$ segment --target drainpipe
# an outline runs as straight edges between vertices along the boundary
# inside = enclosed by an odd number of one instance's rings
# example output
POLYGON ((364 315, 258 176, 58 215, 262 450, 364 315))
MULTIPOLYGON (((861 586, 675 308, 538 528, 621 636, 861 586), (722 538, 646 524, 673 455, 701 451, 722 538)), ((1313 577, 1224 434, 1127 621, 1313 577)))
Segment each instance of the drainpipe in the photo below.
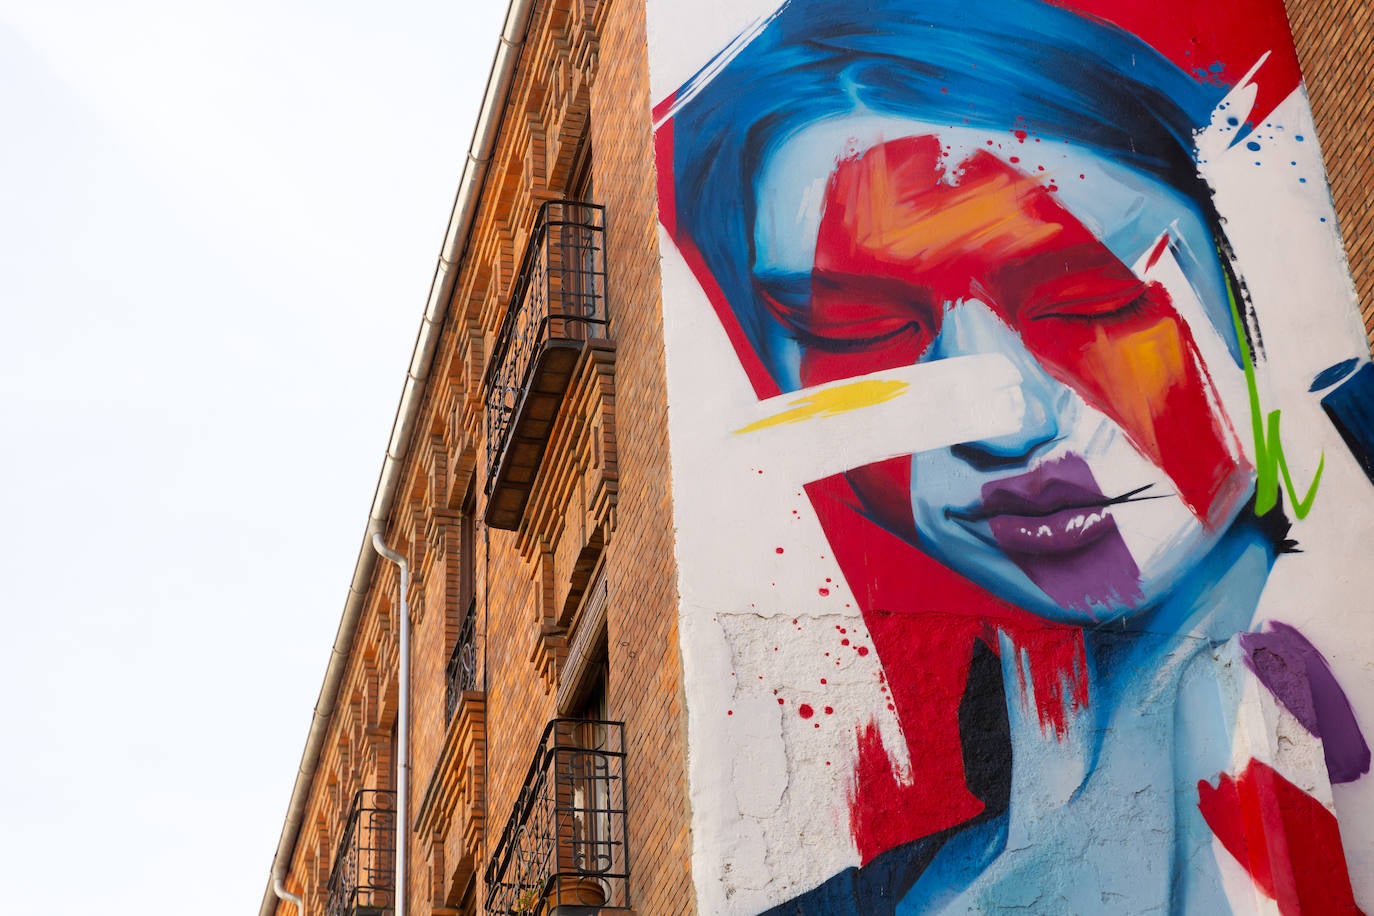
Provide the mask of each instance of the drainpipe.
POLYGON ((273 891, 279 899, 287 901, 295 905, 298 916, 305 916, 305 912, 303 899, 299 896, 288 891, 283 882, 284 876, 275 874, 273 876, 273 891))
POLYGON ((406 916, 406 898, 405 889, 407 860, 406 851, 409 834, 408 807, 407 803, 410 769, 408 750, 409 738, 409 669, 410 627, 407 602, 408 580, 408 564, 402 554, 386 546, 381 533, 373 533, 372 544, 377 553, 398 566, 400 577, 400 626, 397 737, 397 819, 395 897, 395 916, 406 916))
POLYGON ((385 527, 399 486, 402 463, 428 383, 428 375, 480 198, 484 181, 502 123, 503 106, 515 74, 535 0, 508 0, 507 16, 488 76, 486 89, 442 246, 376 487, 365 533, 356 558, 354 573, 311 722, 274 857, 271 873, 258 916, 273 916, 278 899, 295 903, 299 916, 306 916, 298 897, 285 892, 284 883, 304 821, 309 794, 323 749, 326 733, 342 683, 355 632, 370 585, 376 555, 369 548, 370 537, 385 527))

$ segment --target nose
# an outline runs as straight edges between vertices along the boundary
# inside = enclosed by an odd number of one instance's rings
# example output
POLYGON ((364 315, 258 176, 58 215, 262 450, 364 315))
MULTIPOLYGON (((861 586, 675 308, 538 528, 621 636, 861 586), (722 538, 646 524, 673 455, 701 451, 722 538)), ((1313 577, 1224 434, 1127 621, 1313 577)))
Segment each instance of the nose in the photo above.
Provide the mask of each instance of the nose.
POLYGON ((982 301, 973 299, 956 303, 944 317, 941 330, 930 351, 931 359, 991 353, 1003 355, 1011 361, 1023 378, 1020 387, 1024 403, 1021 425, 1013 432, 966 442, 950 448, 955 455, 979 471, 1027 464, 1041 447, 1060 438, 1061 428, 1068 429, 1061 415, 1067 407, 1068 388, 1048 375, 1017 334, 982 301))

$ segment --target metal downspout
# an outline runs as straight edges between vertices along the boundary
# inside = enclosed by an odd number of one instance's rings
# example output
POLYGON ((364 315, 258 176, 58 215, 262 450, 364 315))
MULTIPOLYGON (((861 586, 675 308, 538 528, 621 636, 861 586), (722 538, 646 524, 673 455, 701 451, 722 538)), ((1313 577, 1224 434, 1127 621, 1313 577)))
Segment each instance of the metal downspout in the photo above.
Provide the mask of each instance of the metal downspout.
POLYGON ((469 148, 396 415, 348 595, 313 716, 258 916, 273 916, 279 899, 294 903, 299 916, 307 916, 301 898, 285 889, 285 881, 304 819, 308 797, 344 674, 376 559, 370 540, 386 526, 399 481, 402 461, 420 407, 461 258, 465 251, 486 173, 500 128, 505 98, 511 85, 535 0, 510 0, 506 19, 491 66, 482 105, 469 148))

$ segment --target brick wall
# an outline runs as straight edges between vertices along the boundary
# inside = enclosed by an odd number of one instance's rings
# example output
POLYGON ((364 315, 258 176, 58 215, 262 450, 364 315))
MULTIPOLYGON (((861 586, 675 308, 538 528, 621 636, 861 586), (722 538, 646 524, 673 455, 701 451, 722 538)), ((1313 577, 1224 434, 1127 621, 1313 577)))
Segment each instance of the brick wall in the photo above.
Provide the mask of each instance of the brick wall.
POLYGON ((1304 74, 1354 282, 1359 295, 1365 325, 1374 346, 1374 158, 1374 66, 1374 23, 1368 0, 1287 0, 1288 13, 1304 74))
POLYGON ((602 13, 600 67, 592 98, 592 132, 596 162, 596 195, 607 207, 610 294, 619 349, 616 380, 620 483, 617 528, 608 558, 611 716, 626 720, 630 767, 628 788, 634 903, 642 916, 672 916, 695 911, 689 868, 691 850, 686 775, 686 729, 677 634, 677 601, 667 425, 656 200, 652 165, 644 6, 635 0, 609 0, 602 13))

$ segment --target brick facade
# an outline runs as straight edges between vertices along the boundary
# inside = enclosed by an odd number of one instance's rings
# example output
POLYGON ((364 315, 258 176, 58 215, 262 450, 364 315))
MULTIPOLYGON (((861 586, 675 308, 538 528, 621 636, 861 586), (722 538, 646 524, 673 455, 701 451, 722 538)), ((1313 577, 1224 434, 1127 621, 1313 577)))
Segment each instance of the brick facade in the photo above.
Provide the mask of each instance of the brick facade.
POLYGON ((1361 0, 1286 0, 1290 22, 1303 69, 1352 276, 1359 295, 1364 324, 1374 347, 1374 129, 1374 75, 1368 62, 1374 51, 1374 32, 1369 5, 1361 0))
MULTIPOLYGON (((485 912, 484 869, 515 805, 545 723, 576 710, 596 664, 605 664, 605 715, 625 724, 630 904, 642 916, 694 913, 682 687, 664 374, 663 328, 643 5, 635 0, 537 0, 500 120, 500 131, 458 271, 384 536, 409 559, 412 654, 409 910, 415 916, 460 916, 485 912), (576 366, 518 529, 485 527, 487 467, 483 380, 541 203, 583 190, 604 209, 609 339, 589 342, 576 366), (468 608, 476 602, 475 683, 447 710, 446 674, 468 608), (593 588, 604 588, 604 618, 590 610, 593 588)), ((324 915, 330 874, 352 801, 361 789, 394 789, 399 583, 394 565, 375 566, 287 871, 286 887, 304 896, 308 916, 324 915)), ((1366 326, 1374 340, 1374 175, 1370 162, 1371 77, 1365 62, 1374 46, 1363 0, 1288 0, 1366 326)), ((296 908, 269 895, 263 913, 294 916, 296 908)))

